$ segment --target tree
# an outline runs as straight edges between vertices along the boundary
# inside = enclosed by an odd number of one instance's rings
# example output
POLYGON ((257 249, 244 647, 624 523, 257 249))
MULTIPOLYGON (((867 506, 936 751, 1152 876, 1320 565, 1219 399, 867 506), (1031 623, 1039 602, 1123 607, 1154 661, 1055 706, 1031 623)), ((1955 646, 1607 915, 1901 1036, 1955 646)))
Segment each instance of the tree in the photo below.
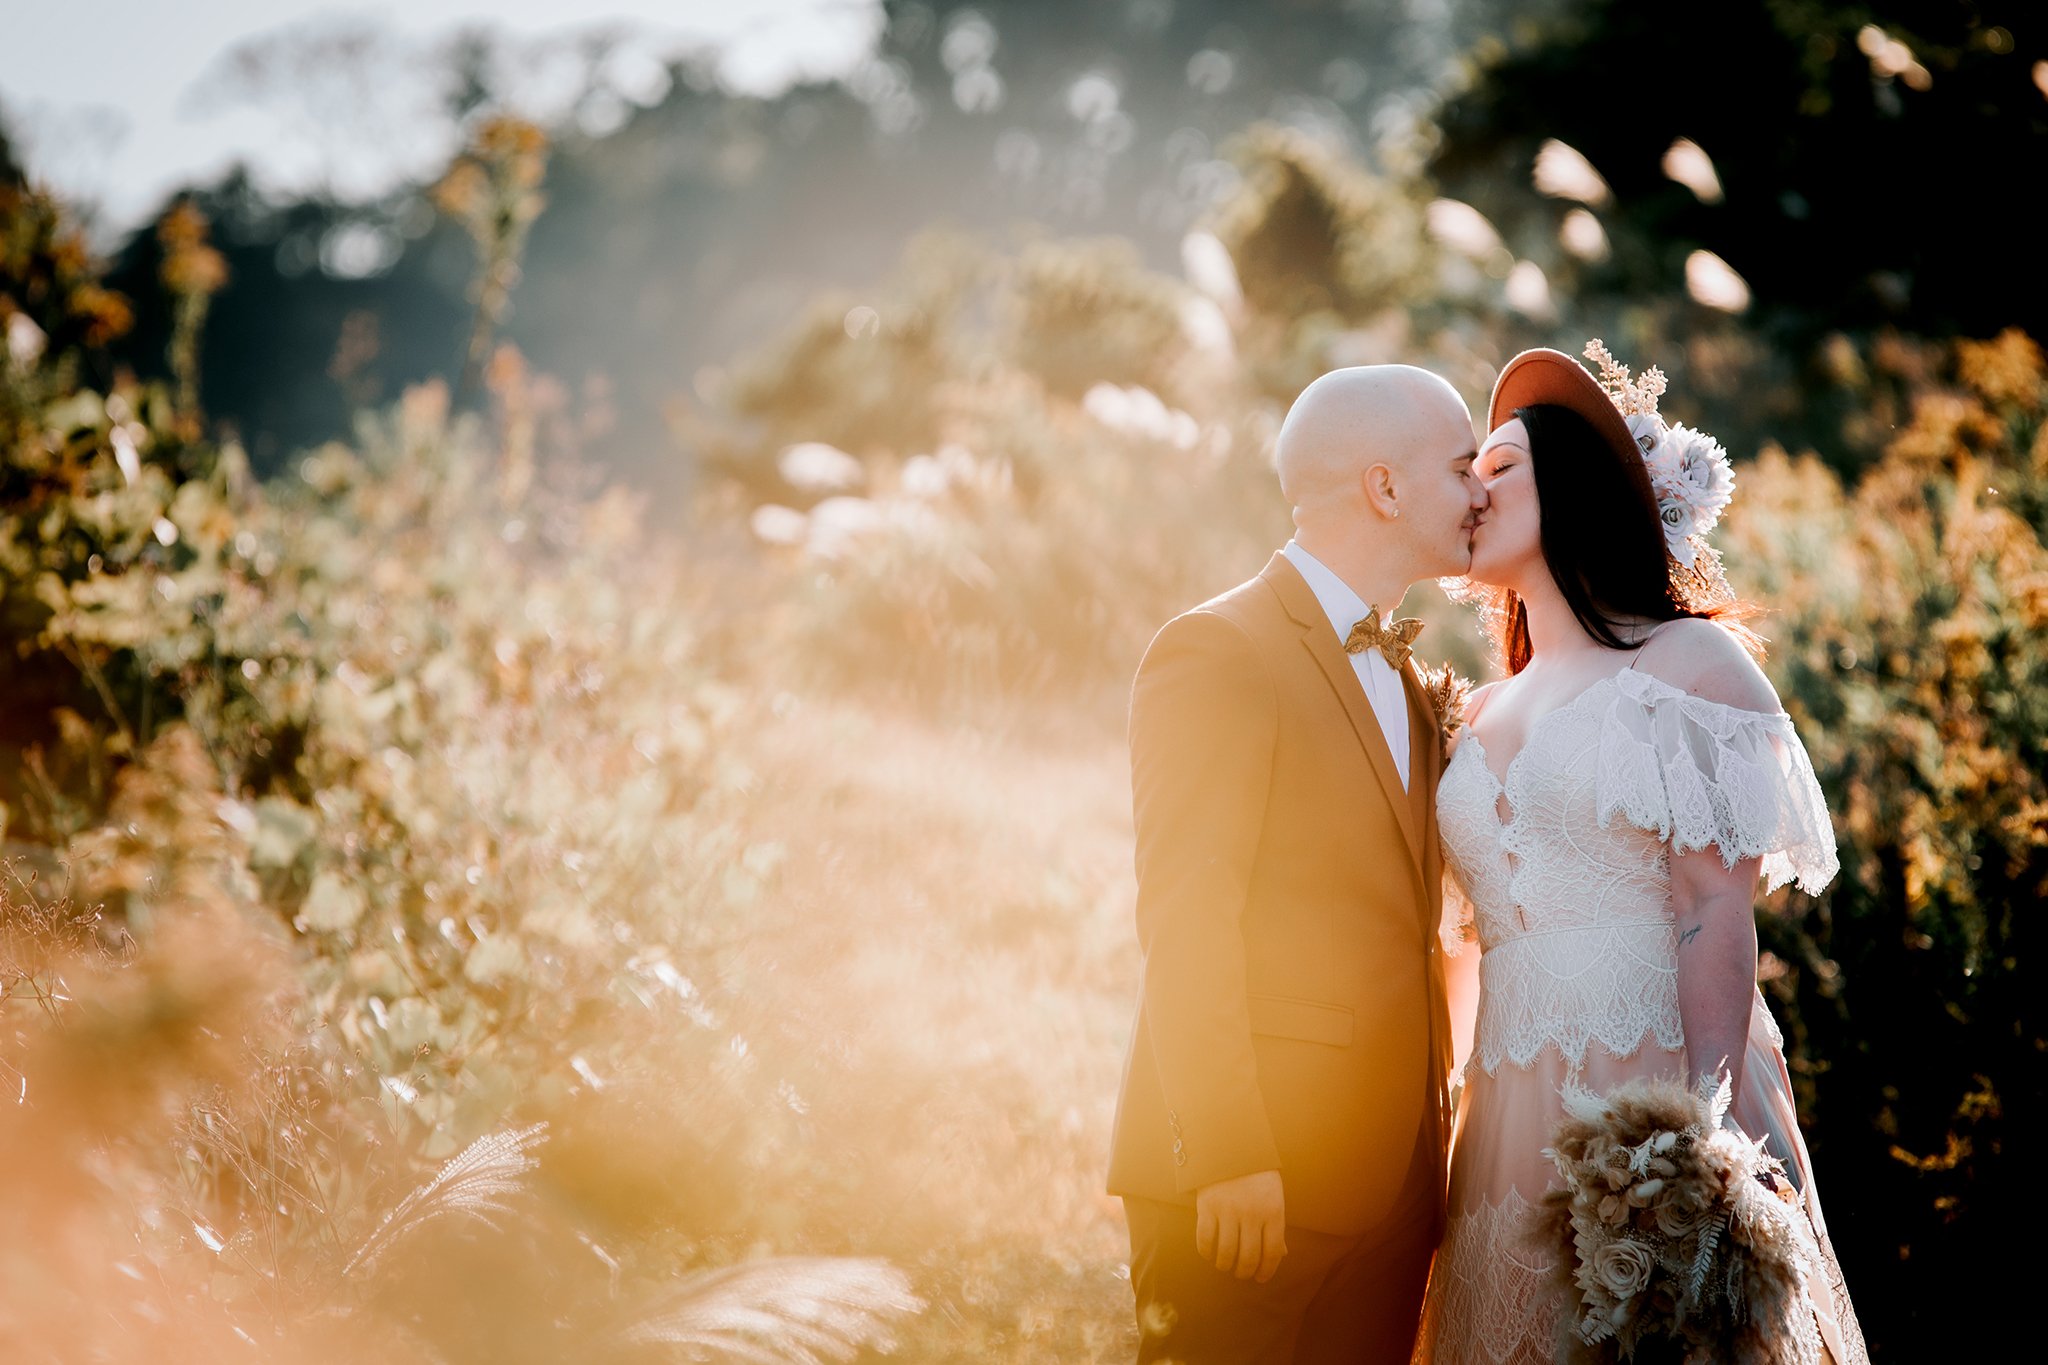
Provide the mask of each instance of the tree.
MULTIPOLYGON (((1830 360, 1829 338, 1845 333, 1863 347, 1887 328, 1921 336, 1988 336, 2009 325, 2048 335, 2048 276, 2028 265, 2038 251, 2027 168, 2048 158, 2048 106, 2033 74, 2048 48, 2039 27, 2002 28, 2001 6, 1932 0, 1885 0, 1866 6, 1803 0, 1739 6, 1643 5, 1594 0, 1517 45, 1482 44, 1468 86, 1437 113, 1442 142, 1428 169, 1447 194, 1475 203, 1498 226, 1515 254, 1541 261, 1587 309, 1627 309, 1685 297, 1694 252, 1711 252, 1748 283, 1743 329, 1801 368, 1790 377, 1829 389, 1842 365, 1830 360), (1558 235, 1573 201, 1537 194, 1530 178, 1540 148, 1553 139, 1581 153, 1606 183, 1582 205, 1603 223, 1612 250, 1590 264, 1559 248, 1558 235)), ((1841 403, 1824 403, 1808 434, 1831 454, 1844 444, 1841 403)), ((1882 438, 1845 440, 1860 457, 1875 456, 1882 438)))

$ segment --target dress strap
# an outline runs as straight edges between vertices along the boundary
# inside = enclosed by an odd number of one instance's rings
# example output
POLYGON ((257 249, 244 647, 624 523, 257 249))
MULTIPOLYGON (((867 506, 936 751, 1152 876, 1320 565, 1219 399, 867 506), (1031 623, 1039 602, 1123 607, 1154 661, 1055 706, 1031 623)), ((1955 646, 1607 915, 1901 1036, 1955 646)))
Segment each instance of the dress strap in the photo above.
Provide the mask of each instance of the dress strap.
POLYGON ((1656 639, 1673 621, 1669 620, 1657 623, 1634 650, 1626 671, 1634 671, 1656 639))

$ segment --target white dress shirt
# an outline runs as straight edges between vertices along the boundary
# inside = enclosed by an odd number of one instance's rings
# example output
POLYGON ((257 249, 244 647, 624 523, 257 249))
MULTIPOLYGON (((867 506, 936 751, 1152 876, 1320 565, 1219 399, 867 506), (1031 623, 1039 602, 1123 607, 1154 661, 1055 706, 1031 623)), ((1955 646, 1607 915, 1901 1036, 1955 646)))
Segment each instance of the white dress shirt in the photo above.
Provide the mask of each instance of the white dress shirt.
MULTIPOLYGON (((1378 649, 1368 649, 1348 656, 1359 682, 1376 715, 1404 788, 1408 786, 1410 769, 1410 729, 1407 697, 1400 674, 1390 665, 1378 649)), ((1368 606, 1357 593, 1297 542, 1291 539, 1281 551, 1302 574, 1341 642, 1348 638, 1354 625, 1367 615, 1368 606)))

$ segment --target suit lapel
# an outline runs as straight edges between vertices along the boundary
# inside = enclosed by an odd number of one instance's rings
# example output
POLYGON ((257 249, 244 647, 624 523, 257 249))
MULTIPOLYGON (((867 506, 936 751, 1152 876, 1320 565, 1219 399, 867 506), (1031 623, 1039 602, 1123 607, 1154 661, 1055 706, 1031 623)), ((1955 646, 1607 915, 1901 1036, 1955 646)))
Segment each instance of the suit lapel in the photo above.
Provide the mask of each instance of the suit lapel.
MULTIPOLYGON (((1301 628, 1301 641, 1320 668, 1341 703, 1370 766, 1381 785, 1403 834, 1412 866, 1418 878, 1423 877, 1421 819, 1415 793, 1404 787, 1377 717, 1348 656, 1339 644, 1330 621, 1306 582, 1285 555, 1276 553, 1261 576, 1273 587, 1290 616, 1301 628)), ((1424 788, 1421 750, 1411 742, 1410 772, 1417 790, 1424 788)), ((1404 682, 1412 733, 1421 702, 1419 691, 1404 682)), ((1404 680, 1412 671, 1412 666, 1403 669, 1404 680)))
POLYGON ((1410 779, 1408 795, 1411 801, 1414 828, 1420 838, 1427 838, 1430 797, 1440 744, 1435 716, 1411 658, 1399 671, 1407 704, 1410 727, 1410 779))
MULTIPOLYGON (((1400 671, 1407 699, 1411 724, 1410 773, 1410 795, 1415 827, 1422 842, 1417 850, 1425 891, 1422 903, 1426 920, 1429 916, 1432 884, 1440 875, 1440 850, 1434 817, 1434 796, 1442 766, 1441 722, 1429 700, 1411 658, 1400 671)), ((1424 924, 1424 933, 1434 935, 1437 926, 1433 922, 1424 924)))

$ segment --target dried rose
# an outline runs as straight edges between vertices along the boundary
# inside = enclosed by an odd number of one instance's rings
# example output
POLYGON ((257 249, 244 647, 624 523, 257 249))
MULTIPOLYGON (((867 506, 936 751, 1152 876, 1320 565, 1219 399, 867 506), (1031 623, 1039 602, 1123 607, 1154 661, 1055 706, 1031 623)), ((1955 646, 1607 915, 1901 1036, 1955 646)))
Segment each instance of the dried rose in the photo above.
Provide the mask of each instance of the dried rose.
POLYGON ((1658 1203, 1653 1210, 1656 1229, 1662 1234, 1675 1239, 1687 1237, 1699 1229, 1704 1221, 1702 1213, 1685 1202, 1674 1199, 1658 1203))
POLYGON ((1594 1252, 1590 1267, 1599 1284, 1618 1299, 1630 1297, 1647 1285, 1655 1264, 1647 1247, 1630 1239, 1622 1238, 1603 1245, 1594 1252))

